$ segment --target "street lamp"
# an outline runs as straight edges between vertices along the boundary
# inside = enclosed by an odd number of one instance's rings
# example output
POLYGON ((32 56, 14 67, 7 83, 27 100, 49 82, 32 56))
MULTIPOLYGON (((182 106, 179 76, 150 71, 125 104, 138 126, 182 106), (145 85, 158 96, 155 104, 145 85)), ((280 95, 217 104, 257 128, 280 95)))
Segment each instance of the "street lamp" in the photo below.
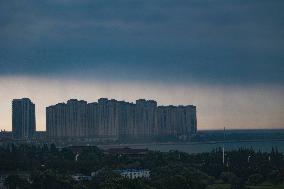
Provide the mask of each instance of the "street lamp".
POLYGON ((248 164, 250 161, 251 156, 249 154, 248 159, 248 164))

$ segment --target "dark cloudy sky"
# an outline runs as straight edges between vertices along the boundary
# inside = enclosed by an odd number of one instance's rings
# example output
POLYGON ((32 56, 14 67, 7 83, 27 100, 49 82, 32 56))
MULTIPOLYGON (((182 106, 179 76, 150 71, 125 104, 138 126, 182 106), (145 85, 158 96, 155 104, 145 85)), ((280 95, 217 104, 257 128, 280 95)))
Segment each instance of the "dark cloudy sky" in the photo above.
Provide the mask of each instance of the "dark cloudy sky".
POLYGON ((284 86, 284 1, 278 0, 154 0, 84 0, 0 0, 0 128, 11 129, 10 110, 10 99, 26 96, 31 98, 37 106, 38 130, 45 130, 44 106, 74 97, 93 101, 102 96, 133 101, 137 98, 152 98, 163 104, 196 104, 199 111, 199 128, 221 128, 225 126, 232 128, 284 128, 284 86))

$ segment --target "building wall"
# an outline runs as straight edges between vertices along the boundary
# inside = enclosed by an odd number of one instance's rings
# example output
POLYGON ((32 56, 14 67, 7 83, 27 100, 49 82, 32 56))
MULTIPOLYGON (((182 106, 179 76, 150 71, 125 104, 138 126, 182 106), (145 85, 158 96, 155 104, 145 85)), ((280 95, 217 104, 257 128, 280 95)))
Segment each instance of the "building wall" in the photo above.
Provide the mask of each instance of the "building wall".
POLYGON ((22 98, 24 99, 14 99, 12 103, 12 129, 13 137, 17 139, 30 139, 34 137, 35 132, 36 128, 35 115, 35 106, 31 101, 31 100, 27 98, 22 98))
POLYGON ((134 138, 151 138, 159 136, 166 136, 183 137, 187 138, 192 134, 196 133, 197 122, 196 119, 196 107, 191 105, 187 106, 157 106, 157 102, 150 100, 138 99, 135 104, 122 101, 110 100, 104 98, 100 98, 97 103, 88 103, 85 101, 79 101, 75 99, 71 99, 66 104, 62 103, 52 106, 46 108, 46 120, 48 136, 52 138, 71 137, 95 137, 119 139, 134 138))

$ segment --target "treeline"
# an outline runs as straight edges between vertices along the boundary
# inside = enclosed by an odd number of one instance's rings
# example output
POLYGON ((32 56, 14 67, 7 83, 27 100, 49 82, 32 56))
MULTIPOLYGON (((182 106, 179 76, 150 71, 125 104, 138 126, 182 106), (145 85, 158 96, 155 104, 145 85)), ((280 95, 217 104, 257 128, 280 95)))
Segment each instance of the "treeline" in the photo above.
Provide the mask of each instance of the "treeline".
POLYGON ((67 148, 59 149, 54 145, 49 146, 17 145, 10 144, 4 147, 0 147, 0 171, 1 175, 10 175, 6 178, 5 183, 10 189, 17 188, 57 189, 72 188, 135 188, 177 189, 201 189, 218 187, 237 188, 245 188, 251 185, 258 185, 265 182, 277 186, 283 182, 284 174, 284 161, 283 154, 279 153, 277 149, 272 149, 270 153, 255 151, 252 149, 242 149, 226 152, 224 162, 221 148, 216 149, 209 153, 191 154, 176 151, 164 152, 156 152, 150 151, 146 154, 137 156, 129 155, 118 155, 106 154, 97 147, 67 148), (136 179, 132 180, 124 178, 112 172, 115 169, 127 169, 130 168, 138 168, 151 170, 151 175, 150 179, 136 179), (75 182, 70 176, 79 173, 86 175, 90 175, 95 170, 98 174, 90 181, 75 182), (75 160, 76 153, 78 158, 75 160), (22 176, 26 174, 27 178, 22 176))

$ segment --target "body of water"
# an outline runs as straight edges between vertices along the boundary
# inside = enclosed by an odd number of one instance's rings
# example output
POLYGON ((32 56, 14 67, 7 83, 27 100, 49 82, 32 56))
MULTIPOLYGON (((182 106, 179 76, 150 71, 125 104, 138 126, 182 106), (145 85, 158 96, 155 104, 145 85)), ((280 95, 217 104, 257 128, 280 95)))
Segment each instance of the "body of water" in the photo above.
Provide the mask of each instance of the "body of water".
MULTIPOLYGON (((212 150, 223 146, 223 142, 213 142, 209 143, 190 143, 178 144, 180 143, 174 144, 152 144, 154 143, 148 144, 133 144, 111 145, 104 145, 98 146, 105 149, 108 148, 118 148, 126 147, 138 149, 147 149, 156 151, 167 152, 171 150, 175 150, 190 153, 197 153, 208 152, 212 151, 212 150)), ((259 150, 263 152, 270 152, 273 148, 277 148, 279 152, 280 152, 284 153, 284 140, 280 140, 278 141, 242 141, 228 142, 224 143, 225 149, 228 150, 235 150, 241 148, 252 148, 257 151, 259 150)))

